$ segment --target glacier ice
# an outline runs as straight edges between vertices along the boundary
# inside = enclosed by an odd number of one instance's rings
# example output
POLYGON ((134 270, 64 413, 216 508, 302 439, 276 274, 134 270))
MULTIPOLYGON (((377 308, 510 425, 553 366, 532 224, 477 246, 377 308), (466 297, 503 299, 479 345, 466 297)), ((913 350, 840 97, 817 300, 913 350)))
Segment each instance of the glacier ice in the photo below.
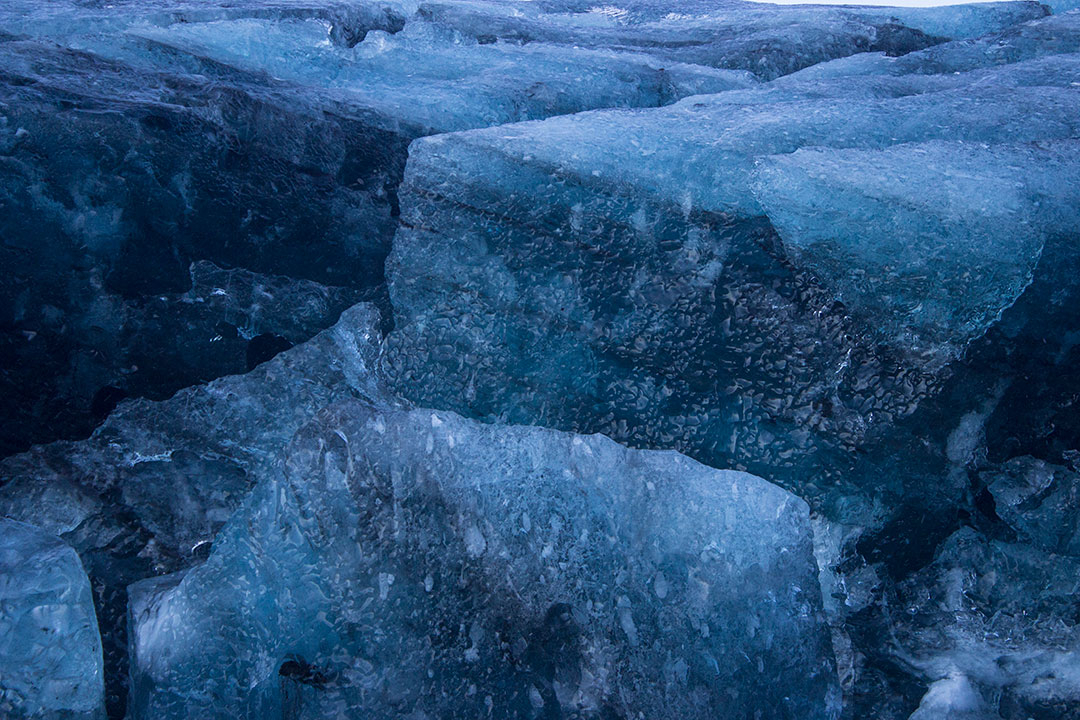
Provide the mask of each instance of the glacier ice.
POLYGON ((782 87, 810 78, 856 77, 870 75, 946 75, 952 73, 965 73, 1038 59, 1049 59, 1059 55, 1067 59, 1080 51, 1080 12, 1067 12, 1008 27, 973 39, 944 43, 897 57, 888 57, 881 53, 864 53, 816 65, 782 79, 778 85, 782 87))
MULTIPOLYGON (((0 61, 5 69, 0 79, 0 233, 15 240, 4 245, 4 262, 20 269, 3 282, 5 362, 41 369, 5 377, 5 390, 21 397, 0 438, 5 454, 24 449, 31 443, 85 436, 100 419, 98 393, 161 398, 194 382, 219 376, 234 368, 206 357, 196 369, 165 351, 152 359, 128 344, 152 345, 158 323, 117 340, 117 315, 189 289, 188 264, 199 261, 351 289, 355 300, 384 300, 382 268, 398 212, 396 190, 410 139, 433 132, 484 126, 599 107, 662 105, 691 94, 747 87, 757 81, 745 72, 665 62, 639 52, 476 42, 409 14, 409 7, 378 4, 286 4, 280 7, 152 4, 86 8, 61 2, 0 10, 0 61), (48 152, 63 141, 65 153, 48 152)), ((183 335, 186 321, 155 313, 166 334, 183 335)), ((214 339, 216 322, 205 322, 197 332, 214 339)), ((304 339, 334 322, 329 316, 305 333, 304 339)))
MULTIPOLYGON (((363 269, 381 263, 382 249, 372 247, 369 236, 389 233, 393 223, 387 200, 372 205, 368 193, 353 186, 369 171, 347 159, 364 145, 384 146, 361 130, 268 103, 202 79, 170 89, 170 81, 100 59, 34 42, 0 42, 4 76, 0 80, 0 149, 0 211, 1 260, 10 270, 2 279, 4 392, 16 400, 4 414, 2 446, 6 455, 33 442, 85 436, 96 422, 94 396, 111 388, 133 396, 165 397, 186 385, 244 369, 249 338, 233 337, 227 325, 243 320, 237 331, 280 336, 297 343, 333 323, 342 306, 373 295, 380 280, 363 269), (191 277, 190 263, 199 261, 276 277, 232 273, 232 289, 248 283, 266 309, 292 303, 288 332, 270 329, 238 307, 220 314, 210 309, 230 299, 198 284, 212 279, 204 273, 191 277), (336 247, 333 261, 314 246, 336 247), (188 302, 208 293, 213 303, 188 302), (330 180, 343 170, 345 185, 330 180)), ((366 177, 381 189, 382 168, 366 177)))
POLYGON ((163 47, 322 90, 338 101, 369 112, 385 125, 398 125, 416 135, 480 127, 604 107, 663 105, 689 95, 746 87, 755 81, 749 73, 660 61, 645 55, 537 44, 524 45, 469 42, 438 25, 413 21, 394 34, 374 30, 353 47, 343 47, 331 41, 332 26, 317 20, 283 22, 255 19, 190 24, 130 32, 163 47))
POLYGON ((768 80, 826 60, 861 52, 880 50, 901 55, 949 39, 979 36, 1045 15, 1047 9, 1033 3, 997 3, 941 8, 887 8, 806 6, 792 7, 723 2, 681 3, 674 12, 670 3, 646 2, 603 6, 590 2, 511 4, 481 1, 437 2, 421 4, 421 12, 438 22, 475 37, 497 38, 520 42, 547 42, 644 51, 672 61, 748 70, 768 80))
POLYGON ((910 720, 990 720, 993 715, 988 705, 964 675, 957 672, 935 681, 925 695, 916 711, 910 716, 910 720))
POLYGON ((539 428, 483 425, 443 412, 381 410, 354 400, 330 408, 297 435, 278 478, 269 478, 225 527, 208 562, 178 577, 145 581, 132 587, 132 718, 181 718, 197 715, 325 717, 339 707, 369 717, 704 717, 836 718, 835 681, 822 621, 806 504, 771 484, 745 473, 712 470, 674 453, 628 450, 601 436, 577 436, 539 428))
POLYGON ((993 698, 1004 717, 1068 717, 1080 699, 1080 678, 1076 671, 1080 643, 1073 609, 1075 577, 1078 570, 1076 558, 1054 555, 1030 546, 985 538, 968 527, 946 540, 932 564, 899 585, 895 599, 905 611, 896 621, 897 653, 931 679, 942 680, 959 673, 985 696, 993 698))
POLYGON ((1080 557, 1080 474, 1067 467, 1051 464, 1030 456, 1019 456, 1001 465, 987 469, 979 475, 994 502, 994 511, 1021 539, 1048 552, 1080 557))
POLYGON ((76 552, 53 535, 27 524, 0 517, 0 713, 6 718, 39 718, 43 720, 104 720, 104 696, 101 646, 90 583, 76 552))
MULTIPOLYGON (((732 104, 723 95, 694 97, 663 109, 595 112, 418 140, 413 144, 400 193, 403 221, 386 268, 396 321, 384 363, 396 390, 419 404, 452 409, 467 415, 599 432, 642 447, 673 447, 717 466, 744 467, 792 488, 829 512, 881 518, 880 504, 892 505, 909 481, 881 468, 897 461, 854 450, 896 446, 895 433, 919 434, 927 419, 915 413, 928 397, 944 397, 947 357, 888 327, 904 319, 903 297, 895 300, 892 317, 859 317, 845 307, 844 276, 818 272, 823 266, 784 252, 802 196, 769 195, 766 207, 758 200, 766 158, 812 147, 860 150, 881 163, 913 150, 885 150, 901 143, 940 141, 942 172, 954 164, 976 174, 970 186, 1013 181, 1024 174, 964 160, 969 144, 1066 139, 1076 134, 1080 97, 1072 87, 994 88, 991 84, 883 98, 849 97, 754 101, 752 89, 732 104), (861 483, 867 502, 852 502, 851 486, 861 483)), ((936 331, 960 350, 1016 299, 1031 278, 1046 236, 1068 228, 1070 159, 1064 149, 1047 207, 1036 210, 1038 191, 1015 207, 995 209, 1015 227, 1033 227, 1015 243, 999 225, 1015 271, 964 299, 967 314, 936 331)), ((954 394, 927 410, 935 423, 950 423, 982 401, 956 380, 954 394)), ((898 195, 879 198, 882 212, 928 200, 922 187, 896 182, 898 195)), ((927 469, 932 474, 947 469, 943 451, 918 443, 927 469)), ((1028 175, 1054 152, 1019 149, 1010 158, 1027 158, 1028 175)), ((806 150, 774 161, 779 164, 832 156, 824 151, 806 150)), ((911 161, 913 178, 934 182, 928 170, 911 161)), ((977 239, 980 224, 967 228, 959 217, 955 226, 977 239)), ((952 500, 966 482, 956 478, 952 500)))
MULTIPOLYGON (((750 4, 736 0, 533 0, 519 3, 478 0, 10 0, 0 4, 0 390, 0 457, 55 438, 0 461, 0 514, 35 526, 85 568, 101 634, 93 714, 120 717, 664 717, 668 715, 993 720, 1080 720, 1075 600, 1080 442, 1080 261, 1077 212, 1080 58, 1074 0, 917 9, 750 4)), ((22 569, 0 575, 24 600, 22 569)), ((18 538, 14 558, 37 546, 18 538)))
POLYGON ((0 461, 0 515, 31 523, 61 536, 79 552, 93 581, 101 619, 111 707, 122 707, 126 691, 126 586, 137 580, 185 568, 204 560, 218 532, 260 479, 271 471, 280 452, 295 432, 325 406, 350 396, 390 403, 372 372, 379 335, 379 313, 369 304, 360 304, 345 311, 336 325, 244 375, 229 376, 184 390, 165 401, 131 400, 122 402, 89 440, 44 445, 0 461))
POLYGON ((190 287, 186 292, 157 295, 141 301, 106 293, 97 294, 92 284, 67 296, 63 313, 45 292, 31 300, 23 287, 20 327, 34 327, 32 339, 23 335, 4 355, 10 371, 5 378, 17 407, 5 424, 6 450, 14 449, 11 438, 32 439, 90 431, 123 397, 167 398, 178 389, 226 375, 245 372, 283 349, 304 341, 336 320, 340 313, 363 296, 352 288, 330 287, 300 279, 258 274, 236 268, 227 270, 201 260, 189 267, 190 287), (71 420, 66 432, 56 432, 63 420, 71 420))

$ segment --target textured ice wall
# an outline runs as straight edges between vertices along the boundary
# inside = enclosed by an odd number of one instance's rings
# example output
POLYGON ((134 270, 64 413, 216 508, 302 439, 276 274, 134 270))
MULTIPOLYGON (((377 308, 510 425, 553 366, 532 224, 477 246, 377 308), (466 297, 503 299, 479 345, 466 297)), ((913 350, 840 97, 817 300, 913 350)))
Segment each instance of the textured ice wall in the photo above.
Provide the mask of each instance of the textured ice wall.
POLYGON ((993 145, 935 142, 896 146, 881 151, 802 149, 792 154, 771 157, 759 163, 754 190, 788 254, 798 266, 810 268, 849 310, 862 316, 885 341, 925 350, 957 354, 973 339, 982 335, 1029 286, 1047 238, 1075 235, 1080 229, 1080 143, 1064 140, 1026 145, 993 145))

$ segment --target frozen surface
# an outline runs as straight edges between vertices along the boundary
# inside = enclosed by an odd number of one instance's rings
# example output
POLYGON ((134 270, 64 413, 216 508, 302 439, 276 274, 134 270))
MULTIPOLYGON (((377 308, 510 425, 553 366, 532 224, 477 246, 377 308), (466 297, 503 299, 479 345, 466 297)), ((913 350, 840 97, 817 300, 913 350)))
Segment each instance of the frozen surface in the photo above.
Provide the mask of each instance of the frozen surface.
MULTIPOLYGON (((3 429, 7 437, 23 441, 59 435, 57 425, 69 425, 72 431, 88 432, 125 397, 167 398, 180 388, 226 375, 242 373, 333 324, 341 312, 363 296, 352 288, 333 287, 295 278, 258 274, 239 269, 226 270, 202 260, 189 266, 190 290, 137 300, 89 286, 80 288, 67 277, 66 287, 76 291, 62 300, 43 291, 42 285, 21 288, 17 327, 26 328, 7 337, 5 382, 11 389, 13 407, 3 429)), ((13 279, 16 286, 23 285, 24 278, 13 279)), ((19 447, 14 441, 4 449, 19 447)), ((59 273, 49 280, 61 280, 59 273)))
POLYGON ((351 48, 332 42, 333 26, 321 20, 279 21, 244 19, 131 31, 133 35, 203 57, 313 88, 319 88, 343 102, 378 113, 385 125, 411 127, 416 135, 479 127, 605 107, 659 106, 692 94, 708 93, 749 86, 755 81, 748 73, 667 62, 644 55, 542 44, 480 43, 428 22, 411 22, 395 35, 375 30, 351 48))
POLYGON ((723 0, 534 0, 527 2, 376 0, 10 0, 0 4, 0 265, 0 456, 55 438, 90 438, 42 445, 0 461, 0 513, 60 535, 85 565, 100 622, 105 713, 130 718, 587 718, 746 717, 899 720, 1080 720, 1075 600, 1080 442, 1080 270, 1077 163, 1080 128, 1080 19, 1063 0, 942 8, 780 7, 723 0))
POLYGON ((104 698, 101 644, 89 580, 75 551, 56 537, 33 526, 0 517, 0 714, 13 720, 32 718, 44 720, 104 720, 104 698))
POLYGON ((1077 53, 1080 49, 1080 12, 1073 11, 1020 24, 970 40, 945 43, 898 57, 889 57, 880 53, 867 53, 820 64, 783 79, 780 84, 784 86, 804 78, 847 77, 884 74, 889 75, 918 74, 922 75, 964 73, 984 68, 1006 65, 1039 58, 1077 53))
POLYGON ((1015 457, 1002 466, 986 470, 981 477, 994 501, 995 511, 1022 539, 1046 551, 1072 556, 1080 556, 1080 474, 1068 467, 1054 465, 1030 456, 1015 457))
MULTIPOLYGON (((750 87, 757 82, 750 73, 668 62, 641 53, 537 43, 526 46, 478 41, 424 20, 411 6, 378 3, 142 4, 96 5, 16 2, 0 10, 0 230, 6 240, 0 259, 17 270, 0 282, 4 311, 0 347, 5 364, 17 369, 0 386, 19 399, 0 421, 0 454, 19 451, 36 442, 85 437, 111 407, 97 400, 119 395, 162 398, 183 387, 237 370, 217 345, 198 359, 155 348, 154 333, 183 337, 190 329, 190 317, 175 319, 151 306, 191 288, 187 267, 197 260, 297 281, 302 296, 305 280, 346 289, 353 300, 385 301, 383 264, 398 213, 396 192, 409 142, 419 135, 544 117, 599 107, 658 106, 692 94, 750 87), (122 317, 154 315, 153 327, 142 329, 122 317)), ((332 312, 307 328, 302 340, 333 323, 332 312)), ((200 337, 216 338, 215 321, 195 328, 200 337)))
POLYGON ((9 454, 34 442, 85 436, 110 408, 95 406, 95 398, 116 395, 167 397, 181 387, 245 369, 248 341, 267 332, 298 343, 333 323, 343 306, 378 294, 384 244, 394 225, 385 188, 393 169, 354 162, 375 152, 394 155, 395 145, 387 137, 340 118, 328 118, 299 103, 281 103, 205 77, 163 76, 35 41, 0 42, 0 115, 0 258, 8 271, 0 282, 3 311, 0 347, 6 371, 0 384, 14 401, 3 414, 1 452, 9 454), (199 260, 234 269, 228 288, 200 287, 211 276, 189 270, 199 260), (268 322, 268 314, 293 317, 268 322))
POLYGON ((298 434, 279 479, 263 484, 223 531, 209 560, 177 581, 157 580, 132 587, 133 718, 179 718, 210 712, 235 716, 262 714, 318 718, 337 707, 369 717, 576 717, 827 718, 838 714, 830 651, 822 624, 806 504, 750 474, 711 470, 677 454, 628 450, 600 436, 576 436, 538 428, 481 425, 443 412, 378 410, 355 401, 333 407, 298 434))

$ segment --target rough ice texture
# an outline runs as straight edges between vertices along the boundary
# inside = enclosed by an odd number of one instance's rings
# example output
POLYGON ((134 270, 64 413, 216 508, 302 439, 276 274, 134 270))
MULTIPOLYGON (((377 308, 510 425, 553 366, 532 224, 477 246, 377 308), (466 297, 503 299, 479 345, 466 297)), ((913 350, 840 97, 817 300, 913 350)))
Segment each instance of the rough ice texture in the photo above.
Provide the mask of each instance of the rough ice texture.
POLYGON ((33 443, 86 435, 100 418, 93 398, 103 389, 116 388, 134 396, 166 397, 185 385, 245 369, 247 339, 229 338, 228 318, 175 297, 202 291, 188 269, 198 257, 225 266, 276 274, 272 279, 236 272, 234 279, 274 292, 275 300, 256 299, 261 305, 288 305, 296 320, 285 337, 295 343, 332 324, 343 305, 369 295, 381 281, 383 244, 392 230, 391 206, 385 196, 386 165, 373 170, 349 159, 393 150, 393 143, 343 119, 321 117, 297 104, 284 106, 207 78, 167 78, 39 43, 1 42, 0 96, 4 104, 0 125, 0 257, 10 270, 0 282, 4 319, 0 342, 5 368, 3 391, 16 399, 4 409, 0 450, 4 455, 33 443), (309 281, 346 285, 347 290, 321 289, 309 281), (184 336, 184 348, 167 349, 184 336))
POLYGON ((668 62, 642 54, 572 48, 547 44, 478 43, 432 23, 411 21, 399 33, 370 32, 362 42, 350 47, 332 43, 333 26, 321 20, 272 21, 251 19, 171 26, 159 29, 132 31, 140 37, 208 59, 319 89, 351 105, 382 115, 386 124, 412 128, 415 135, 472 128, 575 112, 600 107, 635 107, 664 105, 686 96, 749 86, 755 82, 750 74, 668 62))
POLYGON ((0 517, 0 715, 11 720, 104 720, 104 696, 101 646, 90 583, 76 552, 52 534, 27 524, 0 517))
POLYGON ((919 350, 955 354, 986 331, 1029 285, 1047 237, 1080 236, 1080 142, 1065 141, 1028 145, 990 145, 938 142, 902 145, 882 150, 801 149, 795 153, 767 158, 759 163, 753 189, 793 264, 812 270, 847 308, 865 318, 886 342, 919 350))
MULTIPOLYGON (((0 234, 9 239, 1 256, 19 270, 0 283, 6 314, 0 345, 5 365, 18 369, 3 378, 2 390, 18 398, 0 418, 0 455, 20 451, 34 443, 85 437, 122 395, 161 398, 184 386, 234 371, 238 341, 220 343, 200 357, 156 351, 154 332, 180 338, 186 328, 151 308, 152 325, 117 340, 117 317, 188 289, 187 266, 194 260, 350 288, 361 299, 384 300, 382 267, 398 211, 397 189, 409 141, 417 136, 608 107, 658 106, 689 95, 749 87, 754 73, 767 78, 833 57, 868 50, 902 53, 953 38, 997 30, 1044 13, 1034 2, 947 9, 773 8, 738 2, 698 2, 673 14, 660 2, 633 3, 615 14, 587 3, 553 3, 277 2, 238 5, 223 2, 45 3, 13 0, 0 9, 0 234), (65 153, 48 152, 62 141, 65 153)), ((230 338, 210 324, 198 329, 199 336, 230 338)), ((309 329, 305 338, 328 325, 332 317, 309 329)))
MULTIPOLYGON (((670 0, 475 2, 9 0, 0 4, 0 227, 9 273, 2 282, 5 381, 48 360, 106 415, 123 392, 160 397, 191 381, 256 367, 161 403, 125 403, 90 441, 41 447, 4 464, 0 510, 55 530, 81 552, 99 601, 110 714, 123 717, 130 613, 138 714, 328 718, 350 707, 375 716, 613 716, 745 713, 747 692, 768 717, 835 713, 827 640, 838 660, 845 719, 1059 720, 1079 718, 1075 597, 1080 433, 1080 277, 1073 164, 1080 77, 1080 17, 1026 2, 934 9, 765 6, 718 0, 670 0), (397 326, 384 365, 395 387, 411 398, 482 418, 604 432, 631 445, 682 449, 713 465, 749 469, 798 493, 814 505, 828 635, 819 621, 802 506, 773 487, 762 497, 785 499, 795 555, 757 544, 759 585, 727 583, 726 607, 701 606, 702 572, 744 573, 737 556, 695 552, 722 524, 684 494, 719 476, 680 457, 622 450, 596 438, 580 439, 605 462, 577 496, 557 472, 582 472, 572 439, 551 431, 476 425, 445 412, 428 413, 339 407, 303 432, 282 477, 277 453, 322 405, 358 395, 384 408, 391 402, 373 377, 375 315, 254 366, 333 321, 342 303, 384 296, 382 262, 400 210, 403 224, 390 265, 397 326), (566 453, 533 453, 554 472, 514 484, 518 465, 468 453, 539 435, 566 453), (421 134, 492 125, 498 128, 417 142, 399 203, 407 144, 421 134), (583 538, 537 518, 554 505, 566 519, 601 529, 583 538), (651 488, 632 473, 654 461, 679 476, 651 488), (397 418, 389 440, 360 418, 397 418), (686 552, 659 561, 652 537, 686 552), (601 106, 626 108, 506 125, 601 106), (208 687, 223 704, 199 713, 208 687), (259 479, 257 494, 223 527, 259 479)), ((61 416, 34 405, 37 389, 10 381, 39 430, 66 434, 61 416)), ((774 540, 775 526, 745 507, 735 525, 774 540)))
POLYGON ((91 287, 80 288, 66 299, 64 311, 44 301, 50 299, 39 284, 33 286, 39 297, 32 297, 23 285, 15 325, 6 336, 4 385, 14 406, 3 422, 4 449, 9 453, 27 441, 88 432, 125 397, 165 399, 183 387, 248 370, 294 344, 301 343, 334 322, 343 310, 363 296, 352 288, 329 287, 306 280, 253 273, 239 269, 225 270, 203 260, 190 266, 190 290, 137 300, 91 287))
POLYGON ((132 587, 133 718, 183 718, 203 715, 256 716, 323 717, 336 706, 369 717, 492 717, 827 718, 838 714, 830 650, 821 617, 806 504, 771 484, 745 473, 711 470, 675 453, 628 450, 601 436, 577 436, 539 428, 482 425, 445 412, 380 410, 352 401, 332 407, 296 436, 280 479, 263 484, 223 531, 209 560, 177 581, 152 580, 132 587))
POLYGON ((898 57, 889 57, 881 53, 866 53, 818 65, 791 75, 781 80, 779 84, 782 88, 807 78, 848 77, 867 75, 939 74, 962 73, 1057 55, 1067 56, 1080 52, 1080 12, 1070 12, 1012 26, 971 40, 945 43, 898 57))
POLYGON ((186 567, 205 558, 214 536, 270 467, 296 431, 326 405, 351 396, 383 401, 383 393, 370 371, 377 351, 379 316, 372 306, 363 303, 345 311, 335 326, 244 375, 224 377, 206 385, 183 389, 167 401, 124 401, 89 440, 43 445, 0 462, 0 514, 38 525, 63 537, 79 551, 95 584, 111 683, 111 704, 122 704, 126 662, 125 614, 127 585, 136 580, 186 567))
POLYGON ((905 612, 895 619, 896 654, 931 680, 962 676, 978 687, 1002 717, 1072 718, 1080 698, 1080 631, 1075 612, 1075 579, 1080 569, 1077 558, 1051 554, 1036 547, 986 538, 966 527, 944 542, 932 564, 899 585, 897 600, 905 612))
POLYGON ((986 470, 979 476, 994 500, 995 511, 1024 541, 1049 552, 1072 556, 1080 556, 1080 474, 1070 468, 1051 464, 1030 456, 1012 458, 1001 466, 986 470))

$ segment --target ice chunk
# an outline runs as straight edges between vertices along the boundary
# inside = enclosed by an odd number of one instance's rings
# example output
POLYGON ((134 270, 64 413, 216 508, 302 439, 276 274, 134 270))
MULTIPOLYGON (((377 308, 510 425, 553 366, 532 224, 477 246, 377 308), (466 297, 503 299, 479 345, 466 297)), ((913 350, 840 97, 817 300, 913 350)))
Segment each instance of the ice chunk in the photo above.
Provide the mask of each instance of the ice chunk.
MULTIPOLYGON (((378 402, 386 399, 371 371, 379 338, 379 315, 372 306, 363 303, 347 310, 335 326, 244 375, 228 376, 207 384, 184 389, 166 401, 124 401, 88 441, 45 444, 0 463, 5 481, 0 510, 11 517, 26 518, 57 533, 68 533, 86 522, 66 505, 39 502, 70 487, 67 497, 78 497, 81 490, 97 496, 122 492, 126 509, 150 524, 158 547, 167 557, 186 558, 194 545, 209 540, 254 483, 254 479, 267 470, 296 430, 320 409, 344 397, 359 395, 378 402), (177 524, 171 532, 158 532, 151 519, 160 515, 177 524), (175 490, 174 504, 163 504, 163 499, 175 490), (174 461, 187 470, 174 473, 174 461), (183 502, 196 505, 185 513, 183 502)), ((89 544, 76 549, 104 548, 112 536, 83 538, 89 544)))
POLYGON ((76 552, 53 535, 27 524, 0 517, 0 713, 6 718, 40 718, 44 720, 104 720, 104 697, 101 646, 90 583, 76 552))
POLYGON ((343 398, 361 396, 376 402, 389 402, 371 371, 380 335, 378 311, 363 303, 347 310, 333 328, 261 365, 246 375, 230 376, 180 391, 168 401, 124 401, 88 441, 45 444, 0 462, 0 514, 30 522, 61 535, 79 551, 95 584, 110 682, 110 707, 122 709, 126 661, 125 615, 127 585, 136 580, 189 566, 205 558, 214 536, 260 478, 268 472, 294 433, 323 407, 343 398))
POLYGON ((1013 458, 1002 466, 985 470, 980 477, 993 499, 995 512, 1025 540, 1047 551, 1080 557, 1080 474, 1068 468, 1054 465, 1030 456, 1013 458))
POLYGON ((545 429, 479 424, 447 412, 374 410, 359 401, 334 406, 298 434, 285 463, 283 478, 263 484, 217 539, 212 557, 167 589, 160 581, 133 586, 133 718, 164 719, 206 715, 280 714, 287 703, 293 717, 324 717, 329 708, 370 717, 510 718, 570 714, 583 717, 836 717, 835 678, 821 614, 806 504, 776 487, 745 473, 712 470, 674 453, 628 450, 601 436, 575 436, 545 429))
MULTIPOLYGON (((938 138, 969 142, 1009 142, 1074 136, 1080 129, 1080 94, 1071 88, 968 88, 885 99, 831 99, 730 103, 724 95, 696 97, 659 110, 596 112, 423 139, 413 144, 401 195, 403 221, 386 268, 397 322, 384 360, 396 390, 421 405, 451 409, 473 416, 601 432, 636 446, 676 448, 712 465, 745 467, 801 493, 818 508, 845 495, 842 513, 855 512, 851 492, 830 489, 836 481, 862 483, 886 508, 897 504, 881 495, 914 486, 887 470, 896 460, 853 474, 847 465, 864 461, 871 442, 898 448, 896 425, 941 391, 941 358, 905 344, 883 344, 873 324, 835 303, 836 291, 807 265, 789 261, 751 188, 758 160, 806 147, 875 148, 938 138)), ((933 418, 949 431, 985 386, 957 394, 933 418)), ((1020 279, 1010 292, 1022 290, 1041 245, 1018 237, 1020 279)), ((986 171, 1007 178, 1035 171, 1032 164, 986 171)), ((977 310, 992 318, 1005 305, 993 297, 977 310)), ((933 450, 940 470, 949 469, 943 448, 933 450)), ((865 505, 862 523, 882 515, 865 505)))
POLYGON ((795 265, 812 269, 848 308, 868 319, 886 341, 918 351, 957 353, 986 331, 1028 286, 1047 238, 1080 233, 1080 145, 1072 140, 1036 145, 978 145, 938 142, 898 146, 882 150, 802 149, 792 154, 769 158, 760 162, 754 191, 795 265))
POLYGON ((910 720, 990 720, 998 715, 990 710, 987 704, 965 676, 958 672, 933 683, 915 713, 911 715, 910 720))

